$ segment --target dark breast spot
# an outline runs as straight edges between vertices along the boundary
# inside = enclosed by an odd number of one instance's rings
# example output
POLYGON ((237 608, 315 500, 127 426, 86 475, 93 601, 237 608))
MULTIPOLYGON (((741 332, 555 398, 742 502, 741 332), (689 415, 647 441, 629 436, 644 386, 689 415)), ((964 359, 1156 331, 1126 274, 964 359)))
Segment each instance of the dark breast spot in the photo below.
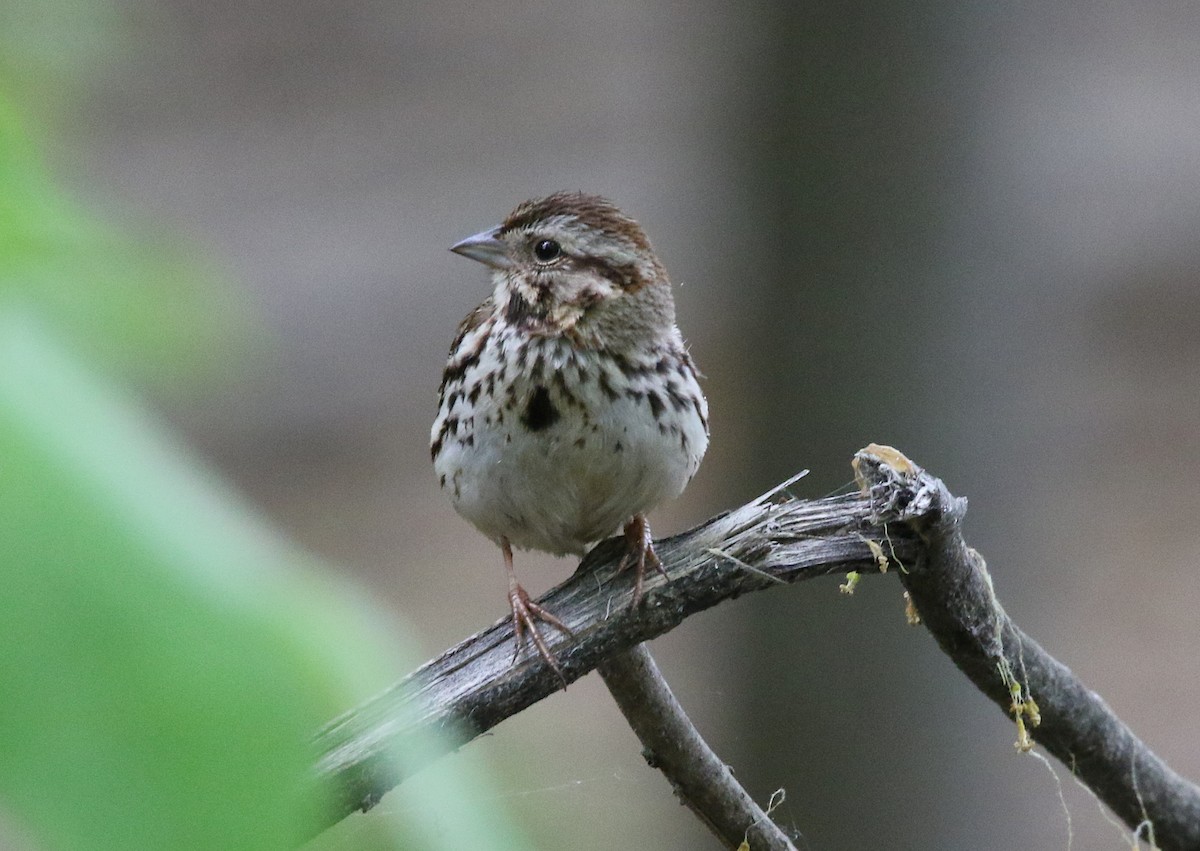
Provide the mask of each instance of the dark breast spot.
POLYGON ((540 300, 538 304, 532 304, 524 299, 519 293, 512 293, 505 307, 505 318, 509 323, 519 327, 530 327, 544 321, 548 312, 548 306, 540 300))
POLYGON ((646 395, 652 414, 656 420, 659 419, 664 411, 664 403, 654 390, 649 390, 646 395))
POLYGON ((601 369, 597 374, 598 383, 601 390, 610 401, 615 401, 619 395, 616 389, 614 389, 605 370, 601 369))
POLYGON ((520 418, 523 425, 532 432, 542 431, 550 427, 560 418, 560 414, 553 404, 546 388, 539 385, 532 394, 520 418))
POLYGON ((565 369, 561 369, 553 373, 552 380, 558 395, 568 407, 583 407, 583 403, 577 399, 571 391, 570 385, 566 378, 565 369))

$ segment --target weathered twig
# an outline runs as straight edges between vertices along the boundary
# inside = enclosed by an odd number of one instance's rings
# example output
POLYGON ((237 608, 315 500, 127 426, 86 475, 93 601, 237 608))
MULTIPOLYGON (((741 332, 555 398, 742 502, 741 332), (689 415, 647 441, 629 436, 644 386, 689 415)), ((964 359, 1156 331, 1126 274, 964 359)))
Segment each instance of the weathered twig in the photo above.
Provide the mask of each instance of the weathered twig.
MULTIPOLYGON (((549 630, 547 637, 569 683, 606 660, 673 628, 689 615, 746 592, 831 573, 876 570, 882 557, 906 566, 899 574, 924 622, 947 653, 985 694, 1016 716, 1023 733, 1040 719, 1031 736, 1064 763, 1133 829, 1148 823, 1163 849, 1200 848, 1200 789, 1174 773, 1121 723, 1101 699, 1011 623, 997 601, 981 557, 965 545, 958 530, 966 503, 894 450, 872 446, 856 455, 856 466, 865 494, 805 502, 778 490, 679 536, 655 543, 669 578, 649 576, 643 605, 630 609, 632 577, 614 574, 622 549, 616 540, 597 546, 571 578, 539 601, 560 616, 576 635, 573 640, 549 630)), ((512 665, 512 626, 506 619, 432 660, 389 691, 329 724, 318 736, 318 774, 339 791, 341 802, 334 819, 371 806, 390 788, 436 754, 427 747, 430 733, 447 729, 459 745, 553 692, 562 683, 537 654, 527 653, 512 665)))
MULTIPOLYGON (((624 547, 618 538, 595 547, 572 577, 538 600, 571 627, 574 640, 547 629, 544 633, 568 683, 584 675, 604 660, 674 628, 688 616, 743 593, 832 573, 878 569, 868 541, 884 541, 889 535, 869 518, 872 502, 858 494, 805 502, 786 494, 783 486, 746 505, 714 518, 692 530, 654 544, 669 578, 647 575, 643 603, 631 608, 632 576, 615 572, 624 547)), ((561 681, 537 653, 526 651, 514 665, 512 621, 506 618, 429 662, 388 691, 328 724, 318 735, 318 775, 333 784, 340 801, 332 819, 372 807, 382 795, 438 753, 427 747, 431 734, 440 734, 443 749, 462 744, 562 687, 561 681)), ((902 560, 915 557, 915 537, 900 530, 890 532, 890 547, 902 560)))
POLYGON ((1102 699, 1012 622, 997 599, 983 558, 965 544, 958 529, 966 509, 966 500, 952 497, 943 484, 900 456, 866 450, 856 455, 856 469, 875 500, 881 518, 900 521, 921 536, 923 556, 899 576, 924 623, 944 651, 983 693, 1016 718, 1019 729, 1018 746, 1026 750, 1035 741, 1060 760, 1130 827, 1163 849, 1200 849, 1200 787, 1176 774, 1121 721, 1102 699))
POLYGON ((648 764, 661 770, 671 782, 678 797, 729 849, 739 848, 744 843, 755 851, 795 851, 795 847, 788 837, 755 802, 699 734, 674 696, 646 647, 642 644, 604 660, 598 670, 626 719, 643 745, 643 754, 648 764))

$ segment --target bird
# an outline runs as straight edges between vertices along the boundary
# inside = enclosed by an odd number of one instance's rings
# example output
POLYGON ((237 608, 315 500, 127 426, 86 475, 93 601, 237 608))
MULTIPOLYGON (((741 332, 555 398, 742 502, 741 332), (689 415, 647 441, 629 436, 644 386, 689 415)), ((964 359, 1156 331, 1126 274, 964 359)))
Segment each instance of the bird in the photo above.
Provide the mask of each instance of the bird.
POLYGON ((580 192, 560 192, 519 204, 501 223, 458 242, 449 250, 490 268, 492 293, 459 324, 442 377, 430 447, 437 480, 457 512, 502 550, 518 660, 526 631, 539 653, 564 682, 562 669, 539 629, 538 621, 571 634, 559 617, 532 600, 516 578, 513 549, 579 556, 601 540, 623 531, 626 551, 618 569, 636 572, 632 606, 640 604, 647 567, 664 572, 655 550, 646 512, 681 493, 698 468, 709 443, 708 404, 699 384, 700 375, 677 326, 671 281, 641 226, 606 198, 580 192))

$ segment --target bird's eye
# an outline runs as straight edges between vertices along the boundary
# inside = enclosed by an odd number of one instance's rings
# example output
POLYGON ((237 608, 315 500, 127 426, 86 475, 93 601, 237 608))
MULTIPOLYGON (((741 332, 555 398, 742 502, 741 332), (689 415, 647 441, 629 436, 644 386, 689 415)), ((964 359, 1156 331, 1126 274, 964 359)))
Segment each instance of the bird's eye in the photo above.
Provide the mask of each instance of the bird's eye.
POLYGON ((533 251, 536 258, 539 262, 546 263, 550 262, 559 257, 562 251, 560 244, 556 241, 549 239, 543 239, 535 243, 533 251))

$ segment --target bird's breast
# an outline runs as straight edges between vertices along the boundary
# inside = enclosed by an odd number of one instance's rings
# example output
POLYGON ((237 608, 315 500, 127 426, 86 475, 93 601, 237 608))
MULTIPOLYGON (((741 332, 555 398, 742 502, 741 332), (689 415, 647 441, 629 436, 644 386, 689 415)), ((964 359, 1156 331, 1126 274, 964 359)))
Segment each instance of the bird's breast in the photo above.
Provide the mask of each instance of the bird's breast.
POLYGON ((707 446, 706 407, 689 362, 679 364, 668 348, 621 355, 574 349, 562 341, 496 336, 462 375, 460 388, 444 388, 442 409, 434 426, 435 470, 459 512, 492 538, 507 537, 515 546, 564 553, 581 553, 586 545, 613 533, 625 520, 679 494, 697 468, 707 446))

